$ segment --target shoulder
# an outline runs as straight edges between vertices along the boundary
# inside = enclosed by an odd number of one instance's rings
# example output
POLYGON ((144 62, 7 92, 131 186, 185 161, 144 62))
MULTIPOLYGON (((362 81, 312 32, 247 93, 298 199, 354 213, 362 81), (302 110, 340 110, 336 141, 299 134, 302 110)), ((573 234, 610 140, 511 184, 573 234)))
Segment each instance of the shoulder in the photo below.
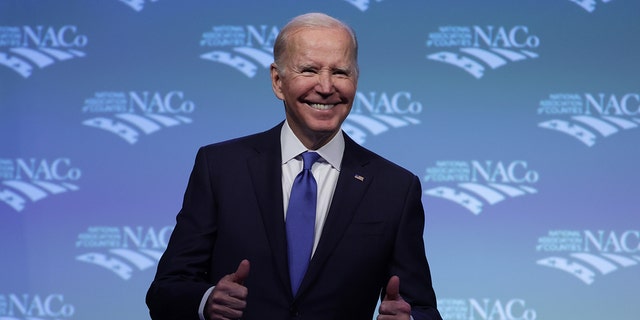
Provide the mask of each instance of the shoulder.
POLYGON ((198 152, 199 155, 214 156, 224 156, 228 155, 237 156, 245 153, 250 154, 263 152, 270 149, 279 148, 280 142, 279 138, 280 134, 281 124, 280 124, 266 131, 236 138, 210 144, 201 147, 198 152))

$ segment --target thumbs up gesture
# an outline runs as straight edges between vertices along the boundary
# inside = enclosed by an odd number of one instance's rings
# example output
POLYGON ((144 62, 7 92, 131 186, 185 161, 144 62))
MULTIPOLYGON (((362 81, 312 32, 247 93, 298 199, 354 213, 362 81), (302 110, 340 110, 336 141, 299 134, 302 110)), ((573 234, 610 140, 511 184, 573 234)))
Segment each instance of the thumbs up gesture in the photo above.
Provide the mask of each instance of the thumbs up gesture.
POLYGON ((236 271, 223 277, 216 285, 207 300, 204 312, 205 318, 210 320, 229 319, 240 319, 246 306, 246 298, 248 294, 248 289, 243 285, 244 281, 249 275, 250 267, 250 262, 246 259, 240 262, 236 271))
POLYGON ((411 316, 411 306, 399 295, 400 280, 398 276, 392 276, 389 281, 386 288, 386 294, 380 306, 377 320, 408 320, 411 316))

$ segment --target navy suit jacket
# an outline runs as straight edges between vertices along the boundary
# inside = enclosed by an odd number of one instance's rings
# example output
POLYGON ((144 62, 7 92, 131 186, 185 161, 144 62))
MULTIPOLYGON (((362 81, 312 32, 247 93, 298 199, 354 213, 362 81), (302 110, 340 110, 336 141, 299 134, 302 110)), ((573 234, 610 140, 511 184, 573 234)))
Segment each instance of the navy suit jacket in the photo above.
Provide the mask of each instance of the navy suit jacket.
POLYGON ((280 138, 281 124, 265 132, 203 147, 198 152, 184 197, 183 206, 176 219, 177 223, 165 253, 159 263, 156 276, 147 294, 147 304, 153 319, 181 320, 198 319, 197 309, 205 291, 225 275, 234 272, 242 259, 250 260, 250 273, 244 284, 248 289, 247 305, 242 319, 329 319, 371 320, 378 300, 391 276, 400 276, 400 293, 411 306, 414 319, 441 319, 436 309, 436 301, 423 243, 424 216, 419 179, 408 171, 363 148, 345 135, 345 149, 337 185, 319 243, 296 296, 292 294, 288 273, 287 250, 281 179, 281 151, 280 138))

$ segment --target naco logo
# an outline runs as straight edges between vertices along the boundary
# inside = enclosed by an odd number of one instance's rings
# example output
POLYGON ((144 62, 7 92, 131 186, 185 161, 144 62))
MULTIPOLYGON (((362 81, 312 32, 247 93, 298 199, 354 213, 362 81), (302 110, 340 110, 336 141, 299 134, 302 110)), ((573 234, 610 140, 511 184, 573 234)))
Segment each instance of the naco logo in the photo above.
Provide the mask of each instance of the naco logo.
POLYGON ((91 251, 77 255, 76 260, 106 268, 122 279, 129 280, 133 275, 135 270, 143 271, 153 267, 157 264, 166 248, 174 226, 168 226, 157 229, 153 227, 109 227, 97 226, 88 228, 87 232, 79 234, 76 243, 76 248, 91 251))
MULTIPOLYGON (((117 0, 125 4, 137 12, 139 12, 143 10, 145 5, 147 1, 143 0, 117 0)), ((154 3, 160 1, 158 0, 148 0, 148 2, 152 2, 154 3)))
POLYGON ((75 313, 75 305, 65 302, 65 297, 61 294, 50 294, 46 295, 36 294, 0 294, 0 320, 34 320, 57 319, 72 319, 75 313))
POLYGON ((24 210, 28 201, 34 202, 45 199, 51 195, 55 195, 71 191, 80 190, 76 182, 81 178, 81 170, 72 166, 70 158, 40 159, 33 158, 25 159, 21 158, 15 159, 4 159, 0 158, 0 202, 3 202, 18 212, 24 210))
POLYGON ((352 138, 360 144, 366 143, 366 139, 369 134, 378 135, 387 131, 392 128, 398 128, 410 125, 416 125, 422 123, 416 116, 422 113, 423 109, 422 103, 413 99, 410 92, 402 91, 391 94, 384 92, 373 92, 364 93, 359 91, 356 94, 352 109, 341 128, 352 138))
MULTIPOLYGON (((590 13, 596 10, 596 6, 599 2, 596 0, 568 0, 571 2, 575 3, 590 13)), ((608 3, 612 1, 613 0, 600 0, 600 2, 604 3, 608 3)))
POLYGON ((444 298, 437 301, 439 311, 443 318, 449 320, 533 320, 537 319, 537 311, 533 308, 529 307, 524 299, 516 298, 504 300, 502 299, 477 299, 473 298, 467 299, 452 299, 444 298))
POLYGON ((41 69, 58 62, 86 56, 86 52, 82 51, 88 42, 88 37, 80 33, 77 26, 71 25, 67 25, 60 27, 37 25, 39 26, 0 26, 0 65, 3 65, 13 70, 25 78, 31 77, 34 67, 37 67, 41 69))
POLYGON ((483 162, 477 161, 437 161, 435 167, 427 167, 424 180, 427 184, 441 184, 425 190, 423 194, 452 201, 462 206, 475 215, 481 214, 485 205, 494 205, 507 199, 537 193, 537 189, 533 187, 539 180, 539 172, 529 169, 528 162, 519 160, 510 162, 498 161, 487 161, 483 162))
POLYGON ((260 67, 268 70, 274 59, 272 51, 274 42, 279 32, 278 27, 265 25, 255 26, 251 25, 243 26, 222 25, 220 26, 215 26, 209 31, 203 33, 200 42, 200 46, 204 48, 213 50, 200 55, 200 58, 229 66, 235 69, 252 79, 257 73, 260 67))
POLYGON ((538 123, 539 127, 552 130, 569 135, 589 147, 594 146, 599 137, 608 137, 624 130, 635 129, 640 126, 640 93, 629 93, 621 95, 600 93, 596 94, 588 93, 584 94, 558 93, 549 95, 549 98, 541 101, 537 110, 538 115, 549 116, 553 118, 538 123))
POLYGON ((358 9, 363 12, 368 10, 370 5, 372 2, 379 3, 383 1, 384 0, 342 0, 354 6, 358 9))
POLYGON ((171 91, 166 93, 145 91, 141 92, 129 91, 131 92, 96 92, 93 97, 86 99, 82 109, 83 113, 96 115, 83 121, 83 125, 100 129, 113 133, 131 144, 135 144, 143 133, 147 135, 154 133, 163 128, 192 123, 192 119, 189 115, 195 111, 195 105, 193 101, 185 99, 185 94, 181 91, 171 91))
POLYGON ((540 55, 533 51, 541 45, 539 37, 531 33, 528 27, 520 25, 509 28, 502 26, 489 26, 485 27, 475 26, 440 26, 438 32, 431 32, 426 43, 428 48, 448 49, 452 50, 457 48, 458 52, 446 50, 428 54, 427 59, 453 65, 462 69, 478 79, 483 77, 487 68, 495 69, 504 66, 508 63, 536 58, 540 55))
MULTIPOLYGON (((552 268, 569 273, 588 285, 593 283, 598 275, 606 275, 624 268, 640 266, 640 231, 636 230, 614 231, 595 231, 586 230, 582 232, 573 230, 550 230, 547 235, 538 239, 536 251, 552 255, 536 261, 538 265, 552 268)), ((637 280, 637 275, 632 277, 637 280)))

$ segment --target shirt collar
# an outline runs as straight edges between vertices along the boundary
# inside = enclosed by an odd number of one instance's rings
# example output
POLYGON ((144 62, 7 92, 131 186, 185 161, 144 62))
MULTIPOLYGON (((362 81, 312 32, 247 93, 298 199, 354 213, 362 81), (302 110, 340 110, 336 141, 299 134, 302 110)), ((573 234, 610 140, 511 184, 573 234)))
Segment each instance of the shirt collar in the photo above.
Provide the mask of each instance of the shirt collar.
MULTIPOLYGON (((282 128, 280 140, 281 140, 282 164, 286 163, 300 154, 308 150, 295 135, 285 119, 285 122, 282 128)), ((344 138, 342 131, 340 130, 329 142, 317 150, 315 150, 321 157, 333 167, 339 171, 341 166, 341 163, 345 145, 344 138)))

